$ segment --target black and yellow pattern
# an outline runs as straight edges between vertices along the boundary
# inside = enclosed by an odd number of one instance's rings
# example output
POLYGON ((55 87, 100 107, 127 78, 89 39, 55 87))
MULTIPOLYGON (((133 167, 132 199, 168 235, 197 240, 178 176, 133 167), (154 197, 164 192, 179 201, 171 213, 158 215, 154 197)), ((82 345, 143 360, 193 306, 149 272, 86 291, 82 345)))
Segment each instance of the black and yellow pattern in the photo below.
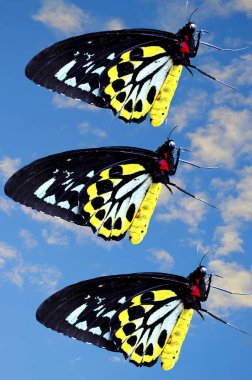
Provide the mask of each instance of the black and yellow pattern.
POLYGON ((121 119, 128 123, 141 123, 150 111, 151 125, 156 126, 161 125, 166 117, 180 77, 182 66, 190 67, 190 59, 196 56, 199 47, 200 33, 193 22, 189 22, 175 34, 163 31, 148 29, 129 29, 92 33, 71 38, 57 43, 37 54, 28 64, 26 68, 26 76, 38 84, 61 94, 93 104, 99 107, 109 108, 121 119))
POLYGON ((168 139, 156 152, 144 149, 129 147, 108 147, 89 149, 83 149, 56 154, 35 161, 17 171, 7 182, 5 186, 5 193, 15 201, 43 212, 83 226, 90 226, 93 231, 106 240, 122 240, 128 231, 131 244, 139 244, 145 236, 163 184, 169 187, 170 183, 170 177, 176 173, 180 152, 176 147, 174 141, 168 139))
POLYGON ((183 309, 183 305, 175 292, 168 290, 158 290, 138 295, 131 300, 129 307, 121 311, 114 320, 115 326, 120 325, 114 333, 118 346, 126 357, 130 357, 130 361, 139 366, 145 365, 150 366, 154 364, 162 352, 177 321, 183 309))
MULTIPOLYGON (((211 275, 207 275, 206 267, 200 266, 186 277, 162 273, 138 273, 101 277, 77 283, 69 286, 54 294, 42 303, 36 314, 37 320, 49 328, 53 329, 70 337, 116 352, 120 352, 133 363, 138 366, 153 366, 160 357, 163 370, 170 370, 174 366, 178 359, 182 345, 187 333, 194 310, 209 313, 206 309, 201 308, 201 302, 206 301, 209 293, 211 281, 211 275)), ((219 318, 210 313, 214 317, 219 318)))

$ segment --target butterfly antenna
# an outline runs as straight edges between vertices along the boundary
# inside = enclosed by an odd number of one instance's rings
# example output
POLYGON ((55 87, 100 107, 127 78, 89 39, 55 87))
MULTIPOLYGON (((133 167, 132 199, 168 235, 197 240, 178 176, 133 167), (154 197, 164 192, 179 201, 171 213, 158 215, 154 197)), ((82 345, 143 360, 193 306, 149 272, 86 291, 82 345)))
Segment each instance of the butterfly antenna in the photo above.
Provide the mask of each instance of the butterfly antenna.
POLYGON ((243 295, 241 296, 245 295, 243 296, 247 295, 251 295, 252 293, 252 292, 244 293, 233 292, 226 290, 222 288, 221 288, 211 285, 211 288, 213 288, 224 292, 232 295, 243 295))
POLYGON ((239 48, 235 49, 227 48, 222 48, 211 44, 203 41, 200 41, 200 44, 213 48, 220 51, 228 51, 235 52, 242 51, 248 49, 248 47, 239 48))
MULTIPOLYGON (((216 209, 218 209, 217 207, 209 203, 202 199, 197 197, 191 193, 188 192, 180 187, 174 183, 169 182, 169 185, 176 187, 177 189, 193 198, 202 202, 216 209)), ((168 188, 169 188, 167 184, 166 186, 168 188)))
POLYGON ((235 329, 243 333, 248 335, 248 333, 243 330, 242 330, 239 328, 222 319, 214 314, 205 309, 199 309, 202 311, 206 313, 215 319, 235 329))
POLYGON ((166 140, 170 140, 170 137, 173 132, 176 128, 178 128, 177 124, 170 132, 168 136, 168 139, 166 140))
POLYGON ((191 14, 189 18, 188 19, 188 23, 191 22, 191 18, 194 14, 194 12, 195 14, 198 9, 197 7, 191 14))
POLYGON ((199 266, 203 265, 202 264, 202 262, 206 256, 211 252, 209 250, 207 251, 206 252, 202 257, 199 263, 199 266))
MULTIPOLYGON (((179 159, 179 161, 190 165, 198 168, 209 169, 217 169, 221 168, 221 166, 217 167, 211 166, 202 166, 192 163, 192 162, 181 159, 179 159)), ((181 150, 183 149, 182 147, 181 150)))
POLYGON ((232 88, 230 89, 236 90, 236 88, 216 78, 202 70, 197 67, 193 65, 188 66, 192 68, 193 68, 202 74, 206 76, 211 79, 215 80, 215 81, 224 85, 227 87, 232 88))

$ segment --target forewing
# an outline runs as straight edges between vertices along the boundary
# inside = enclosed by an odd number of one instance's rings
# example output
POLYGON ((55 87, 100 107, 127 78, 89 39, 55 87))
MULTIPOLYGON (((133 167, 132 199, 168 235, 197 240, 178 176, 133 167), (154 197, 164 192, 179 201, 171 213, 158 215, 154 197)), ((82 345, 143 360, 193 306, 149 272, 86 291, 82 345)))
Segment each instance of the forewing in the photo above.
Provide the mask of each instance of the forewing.
POLYGON ((184 305, 181 299, 176 292, 171 290, 167 285, 159 289, 153 290, 149 290, 135 296, 122 307, 113 317, 111 323, 112 330, 111 335, 116 343, 117 349, 122 352, 125 356, 130 358, 130 361, 139 366, 150 366, 154 365, 164 349, 175 326, 180 316, 184 309, 184 305))
POLYGON ((80 193, 91 178, 104 167, 110 166, 122 161, 129 159, 135 158, 142 154, 145 155, 155 156, 154 152, 130 147, 109 147, 107 148, 87 149, 71 151, 52 155, 35 161, 16 172, 7 182, 5 186, 5 193, 15 201, 37 210, 53 216, 57 216, 80 225, 85 225, 86 223, 79 211, 80 206, 79 201, 80 193))
POLYGON ((157 30, 141 29, 132 29, 107 32, 92 33, 71 38, 57 43, 37 54, 28 64, 26 68, 26 76, 38 84, 52 90, 70 97, 82 100, 100 107, 107 107, 107 106, 100 94, 100 76, 104 70, 117 55, 130 48, 154 39, 166 40, 170 44, 174 44, 175 35, 157 30))
POLYGON ((167 52, 167 48, 163 47, 156 41, 152 41, 135 47, 126 51, 116 57, 103 72, 100 79, 101 95, 105 100, 106 106, 111 108, 115 114, 118 114, 120 118, 129 123, 134 122, 139 123, 143 121, 155 102, 155 99, 159 96, 160 90, 173 64, 172 56, 167 52))
MULTIPOLYGON (((118 351, 110 332, 113 327, 112 317, 135 295, 150 288, 157 287, 161 284, 169 282, 169 275, 160 273, 138 273, 134 274, 102 277, 77 283, 69 286, 63 289, 51 296, 41 304, 37 311, 36 316, 37 320, 47 327, 70 337, 102 347, 114 351, 118 351)), ((186 280, 182 277, 172 275, 171 280, 173 284, 177 280, 183 282, 186 280)))

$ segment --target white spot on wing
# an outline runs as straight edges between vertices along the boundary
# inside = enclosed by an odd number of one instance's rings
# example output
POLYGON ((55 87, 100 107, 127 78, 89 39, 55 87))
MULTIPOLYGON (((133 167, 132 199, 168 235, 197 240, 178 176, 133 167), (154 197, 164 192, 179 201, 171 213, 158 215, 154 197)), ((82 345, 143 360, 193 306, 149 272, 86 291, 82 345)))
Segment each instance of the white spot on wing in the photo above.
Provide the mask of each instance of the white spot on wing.
MULTIPOLYGON (((141 81, 145 78, 150 74, 152 73, 168 62, 168 60, 167 56, 166 56, 158 59, 157 59, 148 65, 146 66, 141 70, 140 71, 136 77, 136 81, 141 81)), ((166 67, 167 72, 170 68, 172 64, 172 62, 171 62, 169 67, 166 66, 166 67)))
POLYGON ((99 335, 101 335, 102 332, 99 326, 98 327, 90 328, 92 329, 88 330, 94 334, 99 335))
POLYGON ((97 88, 93 90, 92 93, 93 94, 96 96, 99 96, 99 88, 97 88))
POLYGON ((71 191, 75 191, 79 192, 83 189, 85 185, 83 184, 79 184, 81 185, 78 185, 75 187, 71 189, 71 191))
POLYGON ((50 179, 40 186, 34 193, 37 197, 41 199, 42 198, 46 195, 46 192, 50 186, 54 183, 56 179, 54 178, 52 178, 50 179))
POLYGON ((44 201, 50 204, 54 205, 56 202, 56 200, 55 195, 50 195, 52 196, 49 196, 45 198, 44 197, 44 201))
POLYGON ((86 177, 92 178, 94 175, 94 170, 90 171, 87 175, 86 173, 86 177))
POLYGON ((98 73, 99 75, 104 71, 105 67, 103 66, 104 67, 100 67, 96 69, 93 71, 91 72, 94 73, 98 73))
POLYGON ((103 317, 107 317, 111 318, 116 312, 116 310, 112 310, 103 315, 103 317))
POLYGON ((110 332, 108 332, 104 334, 103 337, 105 339, 110 340, 110 332))
POLYGON ((60 207, 66 209, 70 209, 70 205, 68 201, 61 201, 63 202, 59 202, 58 205, 60 207))
POLYGON ((86 321, 80 322, 74 326, 77 327, 79 329, 83 330, 87 330, 87 322, 86 321))
POLYGON ((90 83, 83 83, 85 84, 81 84, 77 87, 84 91, 88 91, 87 92, 91 90, 91 88, 89 84, 90 83))
POLYGON ((112 60, 115 58, 115 53, 111 53, 107 58, 107 59, 112 60))
POLYGON ((66 77, 69 70, 75 65, 76 61, 77 60, 74 60, 68 63, 59 70, 55 75, 55 77, 61 81, 63 81, 66 77))
POLYGON ((87 304, 84 304, 80 306, 71 313, 66 319, 66 321, 70 323, 71 324, 75 324, 78 319, 79 315, 84 311, 87 306, 87 304))
POLYGON ((70 78, 64 81, 64 83, 70 86, 75 87, 77 83, 76 84, 76 79, 77 78, 74 77, 70 78))
POLYGON ((126 299, 125 295, 124 297, 123 297, 117 301, 119 302, 117 303, 121 303, 121 304, 125 303, 126 299))

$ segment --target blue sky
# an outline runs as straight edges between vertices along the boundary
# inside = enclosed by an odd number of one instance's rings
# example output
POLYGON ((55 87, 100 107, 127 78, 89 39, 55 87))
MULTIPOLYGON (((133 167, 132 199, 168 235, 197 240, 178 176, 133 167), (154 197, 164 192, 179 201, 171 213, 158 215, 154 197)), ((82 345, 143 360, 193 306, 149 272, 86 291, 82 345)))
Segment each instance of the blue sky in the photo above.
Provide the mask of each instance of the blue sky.
MULTIPOLYGON (((186 12, 185 1, 155 0, 107 1, 24 0, 1 3, 1 86, 2 90, 1 105, 0 177, 1 184, 0 205, 1 234, 0 239, 0 288, 1 292, 0 335, 1 374, 4 378, 29 380, 83 378, 137 379, 141 376, 151 380, 155 376, 197 379, 247 378, 251 375, 252 338, 208 318, 204 322, 195 314, 178 362, 170 374, 161 370, 159 363, 149 369, 139 369, 125 361, 122 356, 78 342, 46 329, 35 320, 35 311, 42 301, 53 292, 69 284, 96 276, 143 271, 163 271, 186 275, 196 267, 203 253, 209 249, 210 253, 205 261, 209 270, 225 277, 214 281, 216 285, 232 291, 252 291, 251 257, 252 195, 252 130, 251 126, 252 104, 251 86, 252 82, 251 25, 252 9, 251 0, 237 0, 191 1, 186 12), (221 165, 221 169, 209 171, 189 167, 181 163, 173 181, 219 207, 217 211, 178 192, 171 196, 168 191, 163 191, 149 227, 148 234, 140 245, 134 246, 126 239, 118 243, 107 243, 93 235, 91 231, 30 210, 14 203, 3 194, 3 186, 8 177, 20 167, 38 158, 65 150, 110 145, 131 145, 155 150, 166 138, 174 125, 179 126, 173 134, 176 145, 191 148, 191 153, 184 152, 182 158, 205 165, 221 165), (127 125, 113 117, 112 113, 57 95, 37 86, 24 77, 24 69, 29 60, 42 49, 61 39, 91 31, 139 27, 155 28, 175 32, 185 24, 189 14, 195 7, 199 7, 193 18, 199 28, 211 31, 214 35, 206 35, 201 39, 220 46, 234 48, 248 46, 247 50, 240 52, 221 52, 202 46, 192 63, 237 88, 235 92, 196 73, 193 78, 184 69, 171 107, 167 122, 159 128, 152 128, 147 120, 140 125, 127 125)), ((252 296, 233 296, 212 290, 206 308, 251 333, 252 296)))

